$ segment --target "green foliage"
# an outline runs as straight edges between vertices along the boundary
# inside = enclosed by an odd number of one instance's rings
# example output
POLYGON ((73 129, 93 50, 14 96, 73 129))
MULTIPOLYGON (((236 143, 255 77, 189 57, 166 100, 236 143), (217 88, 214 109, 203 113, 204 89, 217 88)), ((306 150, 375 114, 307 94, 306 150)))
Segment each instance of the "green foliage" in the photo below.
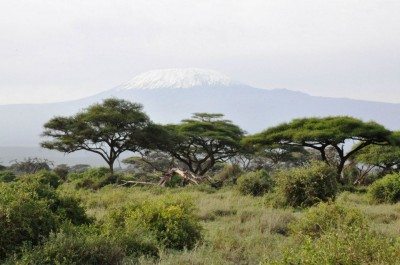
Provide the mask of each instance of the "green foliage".
POLYGON ((331 203, 321 203, 316 206, 309 209, 300 220, 294 222, 290 225, 291 233, 297 235, 302 235, 314 238, 320 237, 322 234, 333 229, 341 230, 349 228, 349 227, 362 229, 367 227, 367 221, 362 213, 358 210, 354 208, 349 208, 342 205, 331 203))
POLYGON ((338 188, 336 180, 336 172, 329 166, 322 162, 315 161, 308 165, 296 168, 277 172, 275 176, 277 184, 276 189, 276 195, 278 200, 281 200, 281 203, 286 206, 297 207, 304 207, 311 206, 317 203, 334 199, 336 195, 338 188))
POLYGON ((10 170, 19 175, 20 174, 33 174, 43 170, 46 171, 50 170, 50 166, 52 165, 52 162, 46 159, 43 159, 35 157, 33 158, 28 158, 21 161, 16 160, 9 168, 10 170))
POLYGON ((60 225, 64 222, 70 222, 77 225, 90 222, 84 210, 79 204, 77 200, 64 196, 59 196, 55 190, 48 184, 40 183, 42 179, 38 177, 40 173, 28 181, 18 182, 14 182, 10 184, 4 184, 0 183, 0 259, 4 259, 7 256, 20 249, 24 245, 36 245, 45 239, 51 232, 59 229, 60 225))
POLYGON ((25 251, 21 258, 13 259, 9 261, 9 263, 22 265, 27 264, 43 265, 62 264, 68 265, 73 264, 102 264, 107 265, 122 264, 124 258, 129 257, 131 261, 143 255, 152 256, 157 256, 157 247, 143 243, 134 238, 128 238, 122 235, 116 236, 108 236, 101 234, 99 230, 94 227, 67 227, 59 232, 51 235, 49 239, 41 246, 35 247, 34 249, 25 251))
POLYGON ((265 170, 261 170, 254 172, 250 172, 240 176, 237 181, 237 187, 240 193, 244 195, 262 196, 263 195, 271 190, 272 190, 274 184, 271 178, 265 170))
POLYGON ((9 170, 3 170, 5 171, 0 171, 0 182, 11 182, 15 180, 16 178, 16 177, 15 173, 9 170))
POLYGON ((45 130, 43 136, 51 138, 51 139, 42 143, 42 147, 54 150, 69 153, 81 150, 85 150, 96 154, 102 157, 108 164, 112 173, 114 163, 120 154, 128 150, 133 151, 137 151, 142 149, 147 134, 152 132, 146 128, 151 124, 148 117, 142 110, 142 105, 123 100, 117 99, 105 99, 102 104, 95 104, 90 106, 82 112, 70 117, 56 117, 47 122, 44 126, 45 130))
POLYGON ((283 253, 283 258, 277 262, 267 262, 264 264, 308 264, 312 265, 327 264, 342 264, 347 265, 360 264, 398 264, 400 260, 399 242, 394 242, 386 238, 371 231, 367 223, 366 219, 359 210, 333 204, 322 203, 316 207, 311 209, 296 223, 292 227, 292 231, 297 239, 287 246, 283 253))
POLYGON ((57 188, 61 183, 61 180, 59 176, 53 172, 45 170, 42 170, 37 173, 33 174, 26 174, 19 177, 19 180, 23 182, 33 182, 31 181, 37 182, 41 184, 48 185, 53 188, 57 188))
POLYGON ((174 167, 174 159, 166 153, 154 151, 149 151, 141 156, 135 156, 127 158, 122 161, 125 164, 129 164, 128 169, 132 169, 136 173, 142 174, 146 174, 158 172, 166 172, 170 168, 174 167))
POLYGON ((323 161, 328 161, 328 148, 334 151, 339 160, 337 164, 338 181, 339 180, 346 161, 364 148, 372 144, 387 144, 393 140, 392 132, 380 125, 374 122, 365 122, 355 118, 344 116, 333 116, 322 118, 311 118, 295 119, 289 123, 285 123, 268 129, 258 134, 246 138, 245 143, 249 145, 262 146, 269 146, 275 144, 301 146, 313 149, 319 152, 323 161), (344 144, 349 140, 358 141, 358 145, 346 154, 344 144))
POLYGON ((14 184, 13 186, 0 183, 0 260, 17 250, 24 244, 37 244, 51 233, 50 232, 57 229, 59 224, 58 223, 56 215, 50 210, 47 201, 38 199, 37 194, 17 188, 14 184))
POLYGON ((69 177, 69 178, 73 180, 76 179, 84 179, 88 178, 97 179, 95 180, 101 179, 110 174, 110 170, 108 168, 104 167, 96 167, 94 168, 90 168, 81 173, 71 173, 69 177))
POLYGON ((330 116, 332 117, 316 118, 311 118, 295 119, 289 123, 285 123, 269 129, 261 133, 249 138, 249 140, 253 139, 257 142, 271 144, 284 142, 289 143, 298 143, 302 146, 302 143, 314 142, 332 144, 337 143, 341 143, 347 139, 364 140, 380 142, 387 142, 392 133, 380 125, 374 122, 364 122, 355 118, 344 116, 330 116))
POLYGON ((240 143, 244 133, 238 126, 227 120, 222 120, 223 114, 195 113, 191 119, 183 120, 180 124, 164 126, 165 133, 163 137, 159 137, 164 143, 159 145, 161 150, 166 152, 183 164, 193 173, 197 175, 203 175, 210 171, 216 163, 225 161, 237 154, 241 148, 240 143))
POLYGON ((114 184, 118 182, 120 178, 120 176, 116 174, 111 174, 111 172, 108 168, 102 167, 96 168, 91 168, 81 173, 69 173, 68 177, 76 186, 78 188, 97 190, 105 186, 110 184, 114 184))
POLYGON ((387 145, 386 146, 378 145, 371 145, 362 150, 356 157, 356 160, 359 162, 370 165, 375 166, 383 170, 383 172, 398 171, 400 166, 400 147, 387 145))
POLYGON ((386 176, 376 181, 370 186, 368 190, 368 194, 371 200, 376 203, 396 203, 400 201, 400 173, 394 173, 386 176))
POLYGON ((221 170, 213 177, 214 182, 212 184, 213 187, 218 188, 222 187, 223 185, 230 184, 236 184, 237 180, 237 179, 242 172, 241 168, 238 165, 234 164, 225 164, 221 170))
POLYGON ((69 173, 70 169, 67 165, 63 164, 61 164, 57 166, 53 169, 53 172, 58 176, 64 181, 65 181, 69 173))
POLYGON ((175 198, 170 196, 159 200, 146 201, 142 203, 133 204, 113 213, 110 217, 108 227, 121 227, 125 230, 124 234, 133 235, 140 233, 147 232, 156 238, 160 245, 167 248, 180 249, 187 248, 191 250, 201 238, 201 227, 197 218, 194 214, 194 209, 192 204, 188 198, 175 198), (138 232, 139 229, 144 231, 138 232))
POLYGON ((81 206, 79 201, 74 198, 66 196, 56 196, 50 203, 50 207, 57 216, 61 222, 67 221, 75 225, 87 224, 92 222, 92 219, 87 216, 85 209, 81 206))
POLYGON ((307 237, 301 241, 298 245, 294 246, 288 247, 284 253, 282 260, 278 262, 267 262, 264 264, 306 264, 310 265, 331 264, 353 265, 376 264, 400 264, 400 258, 399 243, 393 243, 388 239, 367 230, 363 230, 355 228, 351 228, 344 231, 330 231, 324 234, 319 238, 315 240, 307 237))

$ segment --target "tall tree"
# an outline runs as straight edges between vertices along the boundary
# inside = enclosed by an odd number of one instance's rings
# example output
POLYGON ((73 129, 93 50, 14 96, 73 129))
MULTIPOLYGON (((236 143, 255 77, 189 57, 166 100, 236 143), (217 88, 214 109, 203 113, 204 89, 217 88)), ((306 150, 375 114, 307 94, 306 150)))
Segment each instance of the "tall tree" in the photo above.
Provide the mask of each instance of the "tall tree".
POLYGON ((363 148, 372 144, 387 144, 391 139, 392 132, 380 125, 374 122, 366 122, 352 117, 344 116, 334 116, 322 118, 310 118, 296 119, 288 123, 285 123, 268 129, 258 134, 249 137, 246 141, 248 144, 265 145, 277 144, 284 145, 301 146, 317 150, 320 154, 322 160, 329 164, 329 160, 327 156, 327 151, 330 147, 335 150, 339 161, 336 166, 338 175, 338 180, 341 180, 341 174, 347 160, 363 148), (355 148, 348 150, 345 146, 350 141, 358 144, 355 148))
POLYGON ((160 149, 168 153, 186 166, 188 170, 197 175, 202 176, 206 174, 217 162, 223 162, 228 160, 239 152, 240 148, 240 142, 244 133, 239 127, 228 120, 223 119, 223 114, 195 113, 191 119, 183 120, 180 124, 168 125, 164 127, 168 136, 162 139, 169 139, 167 144, 163 143, 160 149))
POLYGON ((143 140, 148 132, 147 128, 151 123, 148 117, 142 110, 142 105, 123 100, 115 99, 106 99, 100 104, 95 104, 71 117, 55 117, 45 124, 44 129, 43 136, 51 139, 45 141, 41 144, 44 148, 57 150, 67 153, 83 150, 97 154, 103 158, 109 167, 112 175, 114 171, 114 163, 121 153, 128 151, 137 151, 143 148, 143 140))

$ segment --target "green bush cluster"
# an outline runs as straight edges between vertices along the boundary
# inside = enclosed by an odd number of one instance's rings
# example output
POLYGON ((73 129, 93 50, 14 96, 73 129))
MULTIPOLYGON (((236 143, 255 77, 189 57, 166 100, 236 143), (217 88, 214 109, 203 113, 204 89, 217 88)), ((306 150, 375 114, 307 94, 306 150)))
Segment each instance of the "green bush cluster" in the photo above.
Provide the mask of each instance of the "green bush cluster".
POLYGON ((311 206, 317 203, 334 199, 338 190, 338 186, 336 178, 336 171, 324 163, 319 161, 315 161, 307 165, 296 168, 286 170, 282 170, 276 173, 275 177, 276 181, 276 192, 274 195, 277 203, 285 206, 298 207, 306 207, 311 206))
POLYGON ((249 172, 245 174, 240 176, 237 181, 237 188, 241 194, 246 195, 261 196, 268 192, 272 189, 274 184, 271 178, 268 173, 264 170, 258 170, 260 171, 253 172, 249 172))
POLYGON ((104 167, 100 167, 98 168, 90 168, 85 171, 81 173, 72 173, 68 175, 68 179, 74 182, 77 188, 88 189, 96 190, 105 186, 111 184, 117 183, 120 177, 115 174, 111 174, 109 169, 104 167))
POLYGON ((42 265, 63 264, 67 265, 74 264, 102 264, 107 265, 122 264, 125 259, 129 259, 129 261, 134 262, 141 256, 152 256, 156 257, 158 254, 158 249, 153 245, 141 242, 136 238, 131 237, 129 238, 123 235, 118 235, 109 236, 102 234, 98 228, 93 226, 83 226, 79 227, 69 226, 64 226, 63 229, 56 233, 52 233, 45 243, 32 249, 26 249, 21 257, 8 259, 8 264, 29 264, 42 265))
POLYGON ((313 238, 317 238, 327 231, 330 231, 334 229, 339 230, 344 230, 349 228, 349 227, 362 229, 367 227, 367 221, 363 214, 358 210, 354 208, 348 208, 342 205, 331 203, 321 203, 316 206, 309 209, 300 220, 298 220, 290 225, 291 234, 307 236, 313 238))
POLYGON ((29 183, 33 181, 41 184, 48 185, 51 187, 56 189, 62 182, 60 177, 55 173, 50 171, 44 170, 42 170, 34 174, 28 174, 22 175, 18 177, 19 181, 29 183))
POLYGON ((236 184, 237 180, 237 179, 243 171, 242 170, 238 165, 234 164, 225 164, 215 175, 213 179, 214 179, 214 181, 211 185, 216 188, 221 188, 223 185, 236 184))
POLYGON ((50 233, 59 229, 62 223, 69 222, 76 224, 81 224, 90 222, 83 209, 75 199, 59 196, 55 190, 50 185, 41 183, 38 179, 32 179, 31 181, 15 182, 8 184, 4 183, 0 183, 0 261, 7 256, 19 251, 23 245, 36 245, 43 241, 50 233))
POLYGON ((368 195, 371 200, 376 203, 396 203, 400 201, 400 173, 393 173, 386 176, 376 181, 369 187, 368 191, 368 195))
POLYGON ((11 182, 15 180, 16 179, 16 175, 12 171, 6 170, 2 170, 4 171, 0 171, 0 182, 11 182))
POLYGON ((399 264, 400 260, 400 255, 399 242, 394 242, 382 236, 375 233, 370 229, 364 216, 356 209, 349 208, 333 204, 322 203, 311 209, 298 222, 292 226, 292 232, 295 237, 292 243, 288 245, 284 251, 283 256, 279 261, 266 261, 265 264, 308 264, 312 265, 327 264, 341 264, 345 265, 362 264, 399 264))
POLYGON ((108 227, 112 231, 113 228, 118 227, 123 229, 125 234, 132 235, 146 233, 155 239, 161 247, 176 249, 193 248, 202 237, 201 233, 202 229, 199 223, 199 219, 194 214, 194 210, 193 205, 188 198, 180 198, 171 196, 167 196, 161 200, 152 200, 134 204, 123 208, 112 213, 109 218, 108 227))

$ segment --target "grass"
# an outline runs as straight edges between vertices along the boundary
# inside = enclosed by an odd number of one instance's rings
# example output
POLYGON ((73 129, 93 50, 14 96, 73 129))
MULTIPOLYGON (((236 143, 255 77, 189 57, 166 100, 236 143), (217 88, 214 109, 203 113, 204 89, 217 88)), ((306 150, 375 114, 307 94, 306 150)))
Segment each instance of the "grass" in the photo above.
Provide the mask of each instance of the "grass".
MULTIPOLYGON (((291 209, 275 209, 268 206, 264 197, 243 196, 233 189, 228 188, 217 191, 212 191, 195 187, 181 188, 135 187, 128 188, 108 186, 97 191, 77 190, 65 183, 60 189, 60 192, 72 195, 81 199, 90 216, 94 217, 100 222, 109 211, 123 206, 128 203, 135 201, 140 201, 158 197, 162 198, 169 194, 178 194, 191 197, 197 208, 196 213, 199 218, 204 229, 204 241, 191 250, 177 251, 162 251, 158 260, 142 257, 139 264, 259 264, 264 261, 280 259, 284 248, 293 243, 293 235, 289 234, 288 226, 290 222, 294 222, 303 215, 303 211, 291 209)), ((344 192, 338 196, 337 200, 347 206, 352 206, 361 210, 367 217, 373 230, 385 236, 392 238, 398 238, 400 233, 400 204, 385 204, 375 205, 369 204, 365 194, 359 194, 344 192)))

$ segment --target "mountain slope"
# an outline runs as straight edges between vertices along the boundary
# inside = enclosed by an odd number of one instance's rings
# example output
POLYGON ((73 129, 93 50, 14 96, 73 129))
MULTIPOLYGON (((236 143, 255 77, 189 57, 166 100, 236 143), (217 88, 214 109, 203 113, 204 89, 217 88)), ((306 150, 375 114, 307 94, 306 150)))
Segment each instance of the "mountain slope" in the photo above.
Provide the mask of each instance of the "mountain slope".
POLYGON ((54 115, 70 115, 87 106, 104 98, 111 97, 116 97, 142 103, 145 110, 154 121, 164 123, 176 122, 188 117, 195 112, 214 112, 223 113, 230 119, 252 134, 273 125, 299 117, 337 115, 348 115, 368 120, 374 120, 394 130, 400 128, 400 104, 381 103, 347 99, 315 97, 302 93, 283 89, 273 90, 260 89, 236 83, 224 75, 209 70, 193 69, 186 71, 175 69, 168 69, 168 71, 160 70, 141 75, 118 87, 91 97, 80 100, 60 103, 24 105, 6 105, 0 106, 0 146, 37 146, 39 142, 43 124, 54 115))

